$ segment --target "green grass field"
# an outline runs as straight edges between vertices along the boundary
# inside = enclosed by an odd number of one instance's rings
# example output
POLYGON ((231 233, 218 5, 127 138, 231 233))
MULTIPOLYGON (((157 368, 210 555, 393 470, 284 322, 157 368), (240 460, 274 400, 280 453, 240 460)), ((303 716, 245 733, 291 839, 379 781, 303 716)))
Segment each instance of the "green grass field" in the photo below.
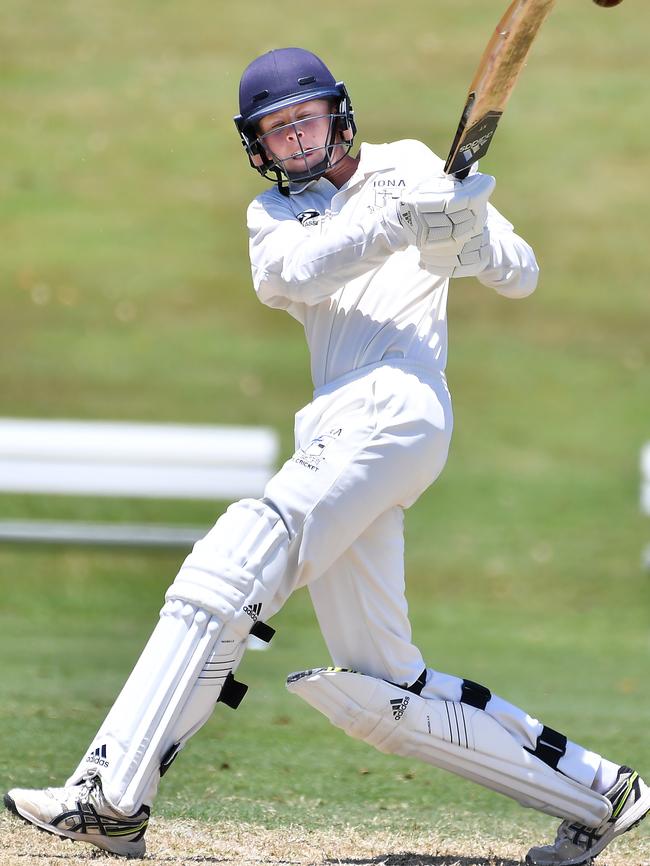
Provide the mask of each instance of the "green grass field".
MULTIPOLYGON (((284 455, 290 454, 293 413, 310 399, 308 360, 299 326, 286 315, 262 308, 250 287, 244 209, 262 185, 245 160, 232 123, 239 73, 252 57, 271 47, 300 43, 322 54, 351 92, 363 141, 421 138, 444 156, 456 125, 469 80, 505 0, 330 3, 302 10, 294 3, 135 2, 6 0, 0 32, 0 102, 3 128, 0 173, 0 416, 268 424, 280 430, 284 455)), ((640 558, 650 530, 638 507, 638 454, 650 431, 650 324, 647 183, 650 155, 647 139, 650 9, 637 0, 608 11, 578 0, 564 0, 546 24, 483 167, 498 178, 494 202, 536 248, 542 271, 538 292, 526 301, 508 302, 473 281, 457 281, 450 296, 450 378, 457 423, 450 459, 442 478, 407 515, 408 586, 415 636, 432 666, 483 682, 570 737, 650 774, 646 680, 650 655, 650 591, 640 558)), ((460 852, 470 829, 496 841, 521 832, 548 833, 553 823, 437 770, 381 755, 342 735, 282 688, 287 672, 328 662, 306 594, 298 593, 274 621, 278 634, 269 653, 248 653, 239 672, 251 691, 237 714, 221 707, 180 757, 161 785, 160 816, 250 824, 268 829, 400 831, 457 839, 460 852)), ((60 782, 76 763, 145 642, 183 553, 138 552, 0 546, 0 787, 60 782)), ((0 496, 0 515, 211 524, 225 504, 89 500, 0 496)))

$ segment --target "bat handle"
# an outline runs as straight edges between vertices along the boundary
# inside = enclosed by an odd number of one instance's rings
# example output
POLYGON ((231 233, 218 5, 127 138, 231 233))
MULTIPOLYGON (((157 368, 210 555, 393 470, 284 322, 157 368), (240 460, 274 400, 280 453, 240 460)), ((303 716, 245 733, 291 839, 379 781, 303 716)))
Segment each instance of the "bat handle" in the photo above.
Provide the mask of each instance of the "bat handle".
POLYGON ((472 166, 467 167, 462 169, 456 172, 452 175, 455 179, 464 180, 468 175, 472 166))

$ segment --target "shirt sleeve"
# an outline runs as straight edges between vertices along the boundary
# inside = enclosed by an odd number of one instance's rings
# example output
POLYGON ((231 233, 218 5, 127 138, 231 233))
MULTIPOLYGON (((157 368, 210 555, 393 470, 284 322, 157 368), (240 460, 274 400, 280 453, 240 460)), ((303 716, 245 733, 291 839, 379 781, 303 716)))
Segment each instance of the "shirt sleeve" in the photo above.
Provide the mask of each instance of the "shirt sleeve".
POLYGON ((534 253, 530 245, 515 233, 513 225, 504 218, 492 205, 488 204, 488 215, 487 226, 490 232, 491 260, 487 267, 476 278, 486 286, 493 288, 501 295, 511 298, 522 298, 532 294, 537 285, 539 269, 534 253))
POLYGON ((298 221, 289 204, 270 197, 258 197, 249 206, 247 215, 251 264, 254 287, 261 301, 272 307, 287 308, 293 303, 312 305, 318 304, 337 291, 348 281, 369 271, 383 262, 395 249, 390 247, 380 213, 370 213, 353 223, 332 217, 312 226, 304 226, 298 221))

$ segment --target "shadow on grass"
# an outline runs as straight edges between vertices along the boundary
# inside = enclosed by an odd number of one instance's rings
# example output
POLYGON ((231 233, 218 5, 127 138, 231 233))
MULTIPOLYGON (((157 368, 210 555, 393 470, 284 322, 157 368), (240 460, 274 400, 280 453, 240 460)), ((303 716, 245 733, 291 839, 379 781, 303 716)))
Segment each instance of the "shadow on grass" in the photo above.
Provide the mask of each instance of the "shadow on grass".
MULTIPOLYGON (((521 861, 491 857, 486 858, 449 855, 429 855, 407 852, 395 855, 390 854, 380 855, 370 858, 335 858, 322 861, 326 864, 336 864, 336 866, 521 866, 521 861)), ((86 850, 81 856, 75 852, 59 854, 54 853, 12 853, 16 863, 25 858, 31 861, 46 860, 50 862, 54 860, 65 861, 74 859, 77 863, 80 859, 91 861, 104 860, 110 855, 100 850, 86 850)), ((241 863, 240 859, 203 855, 150 855, 145 856, 144 862, 179 864, 192 863, 217 864, 241 863)), ((300 866, 301 861, 267 858, 256 861, 267 866, 300 866)))
POLYGON ((406 852, 405 853, 380 855, 370 858, 356 858, 330 859, 323 861, 328 864, 336 864, 342 866, 521 866, 522 860, 505 859, 493 856, 487 857, 464 856, 451 854, 445 855, 431 855, 406 852))
MULTIPOLYGON (((405 854, 384 854, 377 857, 351 858, 336 858, 323 861, 338 866, 521 866, 521 860, 504 860, 498 857, 458 857, 454 854, 437 855, 425 854, 416 854, 409 852, 405 854)), ((105 861, 110 855, 103 851, 87 850, 81 855, 72 852, 68 854, 50 854, 29 852, 12 854, 18 864, 22 858, 32 861, 45 860, 49 863, 54 860, 66 861, 71 860, 105 861)), ((163 856, 155 855, 145 856, 144 860, 133 862, 152 863, 241 863, 240 858, 220 857, 212 857, 200 854, 194 856, 168 854, 163 856)), ((257 863, 267 866, 304 866, 299 860, 277 860, 273 858, 259 859, 257 863)))
MULTIPOLYGON (((11 851, 11 859, 7 861, 2 859, 2 852, 0 848, 0 864, 10 863, 15 865, 21 862, 33 863, 59 861, 63 864, 72 860, 76 865, 81 861, 86 861, 94 863, 117 863, 118 858, 106 851, 85 844, 81 849, 71 850, 61 853, 28 851, 22 852, 11 851)), ((256 863, 262 866, 306 866, 302 861, 271 858, 261 858, 256 861, 246 859, 218 856, 205 855, 165 854, 161 855, 151 852, 141 859, 128 860, 135 864, 141 863, 145 866, 149 863, 154 864, 189 864, 193 863, 210 864, 240 864, 244 862, 250 864, 256 863)), ((59 842, 72 842, 77 841, 56 837, 59 842)), ((123 862, 121 857, 119 863, 123 862)), ((346 861, 336 861, 342 863, 346 861)))
MULTIPOLYGON (((100 849, 87 848, 83 853, 72 851, 68 853, 32 852, 12 852, 12 863, 22 860, 35 861, 43 860, 48 862, 56 860, 64 863, 71 860, 77 863, 82 860, 97 861, 105 863, 122 862, 122 858, 118 860, 110 853, 100 849)), ((148 854, 142 859, 135 859, 128 861, 135 864, 144 863, 160 864, 165 863, 176 864, 195 863, 218 864, 238 863, 242 861, 233 858, 201 855, 163 855, 148 854)), ((267 859, 258 862, 272 866, 291 866, 298 861, 267 859)))

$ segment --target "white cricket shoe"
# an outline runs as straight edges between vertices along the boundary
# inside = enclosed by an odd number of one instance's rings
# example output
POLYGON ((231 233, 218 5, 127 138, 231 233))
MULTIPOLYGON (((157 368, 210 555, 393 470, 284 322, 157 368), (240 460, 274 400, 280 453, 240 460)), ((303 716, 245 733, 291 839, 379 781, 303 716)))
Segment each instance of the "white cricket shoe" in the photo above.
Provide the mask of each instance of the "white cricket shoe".
POLYGON ((614 838, 631 829, 645 817, 650 809, 650 790, 637 773, 628 767, 623 766, 619 768, 616 782, 605 795, 612 803, 613 808, 611 816, 600 825, 594 828, 566 820, 560 824, 554 844, 545 846, 531 848, 526 857, 527 866, 579 866, 590 863, 614 838))
POLYGON ((113 809, 104 798, 99 775, 89 772, 81 784, 60 788, 32 789, 12 789, 4 796, 4 803, 7 809, 28 822, 45 831, 67 838, 88 843, 116 855, 139 858, 144 856, 146 848, 144 836, 148 824, 150 809, 145 806, 135 815, 127 817, 113 809))

